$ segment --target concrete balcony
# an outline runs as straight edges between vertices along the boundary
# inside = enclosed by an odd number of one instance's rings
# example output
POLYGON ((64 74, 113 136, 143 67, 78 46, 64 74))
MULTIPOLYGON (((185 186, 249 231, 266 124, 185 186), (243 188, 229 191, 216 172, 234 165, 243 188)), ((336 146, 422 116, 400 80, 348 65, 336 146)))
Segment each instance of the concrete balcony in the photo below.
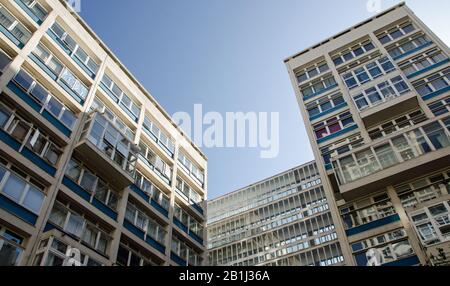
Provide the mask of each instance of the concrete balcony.
POLYGON ((385 139, 374 141, 370 146, 363 146, 333 159, 333 167, 339 186, 340 192, 346 200, 351 200, 357 197, 366 195, 391 185, 415 178, 423 174, 424 170, 428 173, 448 166, 450 159, 450 117, 439 120, 427 121, 420 124, 390 135, 385 139))
POLYGON ((134 178, 137 155, 137 147, 130 141, 105 117, 100 113, 96 112, 91 114, 89 118, 86 122, 84 128, 80 141, 74 148, 83 161, 106 179, 110 184, 114 185, 119 189, 123 189, 134 183, 134 178))
POLYGON ((393 114, 401 114, 406 112, 412 110, 419 108, 419 104, 418 97, 415 92, 411 91, 396 97, 383 98, 383 100, 376 104, 372 105, 365 109, 361 110, 360 115, 366 127, 369 128, 383 122, 387 119, 391 118, 393 114))

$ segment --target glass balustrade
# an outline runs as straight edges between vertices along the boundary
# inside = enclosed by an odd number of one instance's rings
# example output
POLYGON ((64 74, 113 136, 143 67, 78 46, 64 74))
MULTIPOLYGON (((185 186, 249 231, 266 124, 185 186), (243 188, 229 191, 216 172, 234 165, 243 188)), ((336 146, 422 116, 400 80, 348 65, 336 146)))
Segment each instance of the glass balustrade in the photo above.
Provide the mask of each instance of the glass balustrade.
POLYGON ((340 184, 344 185, 366 177, 404 162, 417 158, 434 151, 450 146, 450 118, 448 118, 430 123, 404 133, 372 146, 364 150, 354 152, 349 155, 340 157, 333 162, 334 169, 340 184))

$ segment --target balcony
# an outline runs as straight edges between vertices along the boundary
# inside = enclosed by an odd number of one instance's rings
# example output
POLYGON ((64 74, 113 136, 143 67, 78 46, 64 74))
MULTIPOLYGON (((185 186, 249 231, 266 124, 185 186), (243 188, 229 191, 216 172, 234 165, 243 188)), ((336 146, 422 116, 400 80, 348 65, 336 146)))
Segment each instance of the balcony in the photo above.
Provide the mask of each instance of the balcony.
POLYGON ((360 112, 360 115, 366 127, 370 127, 375 125, 389 118, 394 114, 401 114, 416 109, 420 107, 419 103, 418 98, 415 92, 409 92, 400 96, 396 97, 385 98, 383 101, 376 105, 371 108, 365 109, 360 112))
POLYGON ((89 118, 86 122, 84 128, 80 141, 75 148, 84 162, 91 166, 111 184, 117 187, 117 189, 123 189, 130 185, 134 182, 134 178, 137 155, 137 147, 122 134, 102 113, 95 112, 90 114, 89 118))
POLYGON ((23 0, 14 0, 25 12, 29 16, 39 25, 41 25, 46 18, 48 14, 48 11, 41 5, 37 1, 23 0))
POLYGON ((352 151, 339 156, 333 160, 333 166, 340 188, 341 193, 346 200, 351 200, 359 196, 363 196, 393 184, 397 184, 421 175, 423 171, 432 172, 441 168, 447 167, 450 159, 450 118, 424 122, 404 130, 400 133, 391 134, 386 139, 374 141, 369 147, 363 146, 352 151))

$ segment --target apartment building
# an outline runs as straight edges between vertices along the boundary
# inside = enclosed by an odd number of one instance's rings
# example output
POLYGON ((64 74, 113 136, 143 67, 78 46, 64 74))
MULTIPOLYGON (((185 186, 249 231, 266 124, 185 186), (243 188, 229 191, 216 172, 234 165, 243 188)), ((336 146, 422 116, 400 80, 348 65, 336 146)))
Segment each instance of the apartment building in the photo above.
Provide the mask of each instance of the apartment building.
POLYGON ((319 266, 342 265, 344 261, 334 222, 322 184, 322 180, 315 162, 310 163, 300 166, 208 202, 208 239, 209 261, 211 266, 319 266))
POLYGON ((341 218, 336 223, 336 231, 345 235, 338 235, 346 265, 439 265, 448 262, 450 251, 450 79, 449 48, 402 2, 390 9, 315 45, 285 60, 313 150, 331 211, 336 213, 341 218))
POLYGON ((65 1, 49 0, 0 0, 0 261, 0 265, 119 265, 123 266, 152 265, 203 265, 207 262, 206 239, 207 158, 183 133, 164 110, 78 15, 65 5, 65 1))

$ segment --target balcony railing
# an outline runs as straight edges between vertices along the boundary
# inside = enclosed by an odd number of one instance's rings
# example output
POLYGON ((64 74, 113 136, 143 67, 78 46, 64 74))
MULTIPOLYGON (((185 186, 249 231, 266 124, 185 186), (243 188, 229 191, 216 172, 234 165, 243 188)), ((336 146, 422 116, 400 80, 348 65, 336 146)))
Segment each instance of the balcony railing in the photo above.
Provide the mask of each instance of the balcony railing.
POLYGON ((390 216, 396 214, 396 212, 391 202, 386 200, 367 207, 342 214, 342 219, 344 223, 344 228, 347 230, 379 220, 390 216))
POLYGON ((23 48, 23 47, 28 41, 31 37, 32 33, 20 22, 2 5, 0 5, 0 31, 19 48, 23 48))
POLYGON ((46 18, 48 14, 47 10, 41 5, 40 5, 38 1, 32 0, 14 0, 38 25, 41 25, 46 18))
POLYGON ((399 135, 392 134, 389 139, 381 142, 376 141, 371 147, 357 151, 355 151, 350 154, 345 154, 333 161, 334 170, 340 185, 345 185, 400 164, 427 154, 450 146, 450 136, 449 125, 450 117, 430 123, 423 122, 419 128, 411 128, 407 131, 399 135))

